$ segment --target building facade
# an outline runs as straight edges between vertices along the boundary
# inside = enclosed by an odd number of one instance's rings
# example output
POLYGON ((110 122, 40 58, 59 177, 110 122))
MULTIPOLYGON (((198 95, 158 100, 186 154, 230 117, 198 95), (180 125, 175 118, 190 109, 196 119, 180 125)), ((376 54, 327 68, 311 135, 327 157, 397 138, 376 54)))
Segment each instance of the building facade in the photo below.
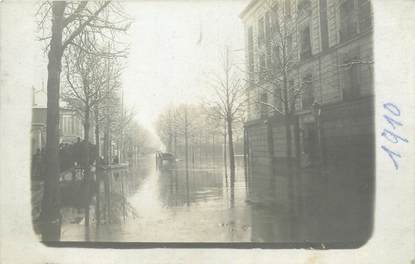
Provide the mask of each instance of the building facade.
MULTIPOLYGON (((248 101, 248 111, 245 132, 249 190, 249 196, 252 201, 273 203, 301 218, 310 220, 308 199, 312 199, 325 214, 324 220, 329 231, 338 228, 343 232, 365 240, 371 232, 370 223, 373 200, 374 154, 374 139, 373 38, 372 11, 369 0, 252 0, 240 15, 245 27, 245 40, 248 84, 246 90, 248 101), (286 152, 291 143, 291 156, 286 152), (293 164, 289 174, 287 164, 293 164), (287 135, 289 130, 291 134, 289 143, 287 135)), ((306 229, 302 235, 314 238, 319 235, 328 240, 337 232, 312 234, 306 229)), ((315 222, 322 216, 314 214, 315 222)))
MULTIPOLYGON (((59 133, 60 137, 60 143, 72 143, 76 142, 77 138, 84 138, 84 131, 83 122, 81 117, 77 111, 70 109, 65 108, 61 108, 60 111, 59 133)), ((93 142, 94 136, 93 131, 90 131, 90 141, 93 142)))
MULTIPOLYGON (((75 143, 78 137, 82 139, 84 137, 83 132, 83 125, 82 120, 80 116, 76 111, 70 109, 60 108, 59 132, 60 138, 58 143, 75 143)), ((41 150, 45 147, 46 141, 46 127, 47 109, 48 108, 44 107, 37 106, 32 108, 32 126, 31 130, 32 146, 32 154, 36 153, 37 149, 41 150)))

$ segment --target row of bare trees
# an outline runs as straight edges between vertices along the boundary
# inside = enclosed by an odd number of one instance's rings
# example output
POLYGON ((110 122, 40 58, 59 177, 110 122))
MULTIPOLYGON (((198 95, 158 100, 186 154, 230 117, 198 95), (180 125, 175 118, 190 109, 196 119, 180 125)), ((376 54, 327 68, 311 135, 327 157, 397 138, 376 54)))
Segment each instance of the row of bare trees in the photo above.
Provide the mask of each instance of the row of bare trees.
POLYGON ((199 164, 201 159, 214 161, 214 154, 220 150, 213 151, 213 147, 219 144, 222 144, 221 138, 223 138, 223 125, 220 125, 217 121, 211 120, 208 121, 209 117, 206 112, 204 107, 199 104, 181 104, 176 106, 170 105, 164 112, 159 115, 156 126, 159 138, 165 146, 165 150, 178 156, 186 155, 186 144, 189 153, 187 153, 189 159, 193 159, 193 154, 199 157, 195 157, 199 164), (211 147, 208 152, 212 154, 209 158, 207 153, 203 153, 208 151, 209 146, 211 147), (195 153, 197 149, 199 153, 195 153))
MULTIPOLYGON (((47 106, 46 164, 43 199, 41 216, 43 241, 55 241, 60 239, 60 225, 61 221, 60 206, 58 144, 59 112, 61 97, 72 107, 82 114, 84 121, 84 139, 88 143, 91 118, 95 118, 96 134, 99 135, 99 127, 107 110, 115 105, 112 101, 114 94, 120 85, 119 75, 121 69, 118 58, 126 57, 127 47, 122 41, 122 34, 127 31, 131 23, 121 4, 108 1, 85 1, 77 2, 55 1, 46 1, 39 4, 37 18, 41 34, 40 40, 45 41, 45 51, 48 57, 47 106), (61 83, 63 83, 63 91, 61 91, 61 83)), ((90 169, 88 165, 85 171, 85 182, 89 183, 90 169)), ((85 223, 89 224, 89 214, 87 209, 85 223)), ((89 164, 90 156, 86 155, 87 162, 84 164, 89 164)), ((98 135, 95 140, 100 140, 98 135)))
POLYGON ((194 165, 194 147, 198 145, 201 152, 201 146, 204 142, 206 152, 206 142, 210 142, 213 147, 213 160, 215 153, 214 146, 218 144, 222 145, 224 174, 226 185, 229 183, 231 188, 231 201, 234 201, 234 195, 235 175, 236 171, 235 164, 235 134, 238 139, 242 138, 246 104, 245 87, 242 78, 240 77, 241 73, 230 56, 230 49, 226 46, 219 69, 208 74, 206 80, 206 86, 210 93, 203 101, 192 105, 184 104, 177 106, 172 106, 160 115, 157 124, 157 131, 161 140, 166 147, 166 151, 178 155, 183 154, 177 152, 181 145, 184 147, 184 157, 186 170, 186 175, 188 175, 189 167, 189 158, 194 165), (228 170, 230 175, 228 181, 228 170))

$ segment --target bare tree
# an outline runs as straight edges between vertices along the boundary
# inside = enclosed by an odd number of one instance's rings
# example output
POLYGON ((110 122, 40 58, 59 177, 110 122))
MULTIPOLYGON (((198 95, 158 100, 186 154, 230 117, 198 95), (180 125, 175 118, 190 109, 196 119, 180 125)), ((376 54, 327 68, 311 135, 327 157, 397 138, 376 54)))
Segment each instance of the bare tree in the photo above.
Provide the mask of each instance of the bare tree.
MULTIPOLYGON (((43 223, 42 234, 42 240, 47 241, 60 240, 60 208, 58 174, 59 175, 58 144, 60 77, 61 71, 62 59, 67 48, 72 45, 78 45, 74 42, 85 32, 101 39, 115 36, 113 32, 126 30, 130 24, 124 19, 110 19, 110 13, 114 17, 124 17, 119 5, 107 1, 87 2, 89 1, 76 2, 54 1, 45 1, 40 4, 37 14, 39 21, 39 26, 43 33, 47 33, 40 39, 49 41, 46 48, 48 54, 47 108, 47 128, 46 151, 46 171, 41 217, 43 223), (108 9, 108 13, 103 11, 108 9)), ((98 50, 86 50, 87 52, 104 54, 106 53, 98 50)))
POLYGON ((134 118, 136 114, 135 110, 132 108, 126 108, 122 102, 119 106, 119 110, 117 115, 113 116, 113 133, 115 136, 117 148, 117 154, 120 162, 124 162, 125 160, 126 154, 125 137, 126 129, 134 122, 134 118))
MULTIPOLYGON (((313 96, 312 84, 315 82, 312 75, 302 76, 301 82, 294 82, 296 69, 301 59, 311 56, 311 44, 310 29, 298 33, 298 25, 302 12, 311 12, 311 1, 301 1, 297 7, 298 11, 296 16, 292 12, 289 1, 282 1, 268 0, 264 2, 266 10, 261 26, 258 30, 259 62, 256 70, 253 61, 248 61, 248 85, 258 87, 261 93, 268 95, 274 99, 273 104, 262 98, 257 98, 254 103, 262 107, 264 112, 272 112, 284 116, 287 142, 286 155, 288 159, 292 159, 292 135, 289 128, 293 125, 296 110, 301 107, 303 108, 312 106, 315 102, 313 96)), ((370 65, 374 62, 370 60, 362 60, 356 58, 340 65, 335 66, 345 68, 358 64, 370 65)), ((249 40, 248 49, 253 49, 251 40, 249 40)))
POLYGON ((186 176, 189 174, 189 160, 191 159, 194 168, 194 153, 196 148, 196 144, 199 144, 199 159, 201 159, 201 129, 200 127, 202 123, 202 108, 198 105, 181 104, 176 106, 171 106, 163 113, 159 115, 156 125, 159 137, 165 146, 167 151, 174 151, 175 155, 184 155, 186 176), (178 147, 181 143, 185 153, 178 151, 178 147))
POLYGON ((152 145, 150 136, 149 132, 132 119, 124 129, 125 139, 124 141, 126 146, 127 154, 130 161, 134 164, 137 160, 139 156, 140 149, 145 150, 143 149, 152 145))
POLYGON ((177 116, 178 115, 176 107, 172 106, 169 106, 164 113, 159 115, 156 124, 158 133, 161 140, 166 147, 166 151, 171 153, 176 152, 177 142, 177 138, 179 131, 177 116))
MULTIPOLYGON (((87 195, 89 194, 90 170, 90 156, 89 145, 91 118, 94 109, 96 121, 99 121, 99 105, 104 103, 106 99, 114 93, 114 89, 119 87, 120 70, 115 61, 109 61, 103 57, 99 57, 93 54, 87 53, 82 49, 78 49, 78 45, 70 48, 65 57, 65 78, 63 94, 63 100, 67 102, 70 106, 79 112, 83 118, 84 124, 84 138, 83 151, 84 155, 83 166, 84 173, 85 191, 87 195), (113 83, 108 87, 104 84, 113 83), (110 73, 105 70, 111 68, 110 73), (108 63, 112 65, 107 67, 108 63)), ((89 226, 89 201, 85 206, 85 225, 89 226)))
POLYGON ((260 55, 258 68, 256 71, 250 66, 249 73, 251 77, 248 84, 256 86, 261 90, 261 96, 254 101, 262 107, 261 115, 267 115, 269 108, 273 112, 284 116, 285 131, 286 137, 286 156, 289 161, 292 156, 292 138, 291 127, 296 107, 296 103, 302 94, 304 85, 296 85, 290 78, 294 68, 298 59, 298 50, 295 45, 296 27, 296 22, 291 19, 290 10, 280 5, 278 1, 266 1, 266 5, 267 11, 263 22, 263 26, 260 30, 258 38, 259 44, 265 47, 264 52, 260 55), (268 102, 268 95, 274 99, 274 103, 268 102), (255 81, 253 76, 257 77, 255 81))
MULTIPOLYGON (((211 137, 212 142, 211 147, 212 154, 211 161, 212 159, 212 164, 215 168, 216 154, 215 147, 217 143, 221 142, 222 141, 216 137, 218 136, 222 136, 225 140, 226 136, 224 128, 223 121, 220 116, 219 116, 214 113, 218 112, 213 109, 208 108, 204 105, 203 104, 204 116, 205 124, 204 129, 206 129, 208 138, 209 137, 211 137)), ((225 171, 226 175, 227 173, 226 167, 227 167, 225 164, 225 171)), ((226 154, 225 153, 224 158, 226 158, 226 154)))
POLYGON ((205 111, 207 115, 207 119, 210 121, 208 122, 214 126, 209 129, 214 136, 217 132, 218 133, 222 136, 223 140, 223 165, 224 169, 225 183, 226 187, 228 187, 228 160, 227 155, 228 157, 227 136, 228 138, 227 129, 227 123, 223 115, 221 110, 219 109, 217 105, 215 105, 211 102, 206 102, 205 105, 205 111))
POLYGON ((210 109, 216 111, 216 115, 220 117, 224 120, 228 142, 230 174, 231 197, 232 205, 234 200, 235 169, 234 145, 233 132, 234 124, 240 115, 244 110, 246 99, 245 94, 245 90, 243 86, 236 67, 232 62, 229 55, 229 48, 226 47, 225 52, 225 56, 220 74, 215 74, 211 79, 214 92, 214 100, 207 103, 210 109))
MULTIPOLYGON (((294 82, 296 67, 301 57, 311 55, 311 46, 301 45, 301 50, 298 49, 299 45, 296 39, 297 34, 298 16, 293 14, 288 1, 280 1, 266 0, 265 5, 266 10, 258 31, 259 62, 255 70, 252 52, 253 48, 253 39, 252 30, 248 30, 249 39, 248 42, 248 86, 254 87, 258 88, 259 93, 254 100, 255 105, 260 108, 261 118, 266 118, 268 149, 270 160, 271 175, 269 186, 273 195, 275 193, 276 175, 276 164, 274 160, 274 155, 273 128, 271 120, 268 116, 269 112, 282 116, 285 130, 285 143, 289 199, 292 203, 290 207, 290 216, 294 217, 294 189, 293 158, 293 143, 298 143, 299 138, 298 133, 299 133, 298 122, 295 122, 295 112, 298 107, 303 96, 308 96, 312 91, 312 78, 305 78, 300 82, 294 82), (275 101, 271 103, 267 100, 271 97, 275 101), (294 126, 294 139, 292 132, 293 124, 294 126)), ((297 144, 296 150, 298 154, 299 149, 297 144)))

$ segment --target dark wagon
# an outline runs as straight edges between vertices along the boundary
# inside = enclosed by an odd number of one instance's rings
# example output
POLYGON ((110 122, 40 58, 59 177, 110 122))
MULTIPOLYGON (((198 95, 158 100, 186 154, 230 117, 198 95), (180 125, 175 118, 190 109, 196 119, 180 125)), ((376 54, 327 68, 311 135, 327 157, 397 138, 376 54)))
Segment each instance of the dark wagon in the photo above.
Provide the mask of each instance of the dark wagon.
POLYGON ((175 167, 176 163, 176 158, 173 154, 169 153, 157 152, 156 155, 156 165, 159 170, 167 170, 172 169, 175 167))

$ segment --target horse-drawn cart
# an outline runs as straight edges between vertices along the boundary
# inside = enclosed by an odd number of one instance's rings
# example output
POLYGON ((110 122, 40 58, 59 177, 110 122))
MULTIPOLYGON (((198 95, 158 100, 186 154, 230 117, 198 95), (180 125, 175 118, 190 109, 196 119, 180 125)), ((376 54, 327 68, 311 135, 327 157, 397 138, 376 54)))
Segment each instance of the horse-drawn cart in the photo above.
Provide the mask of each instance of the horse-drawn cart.
POLYGON ((157 169, 162 170, 166 170, 173 169, 176 165, 176 158, 173 154, 169 153, 157 152, 156 155, 156 165, 157 169))

